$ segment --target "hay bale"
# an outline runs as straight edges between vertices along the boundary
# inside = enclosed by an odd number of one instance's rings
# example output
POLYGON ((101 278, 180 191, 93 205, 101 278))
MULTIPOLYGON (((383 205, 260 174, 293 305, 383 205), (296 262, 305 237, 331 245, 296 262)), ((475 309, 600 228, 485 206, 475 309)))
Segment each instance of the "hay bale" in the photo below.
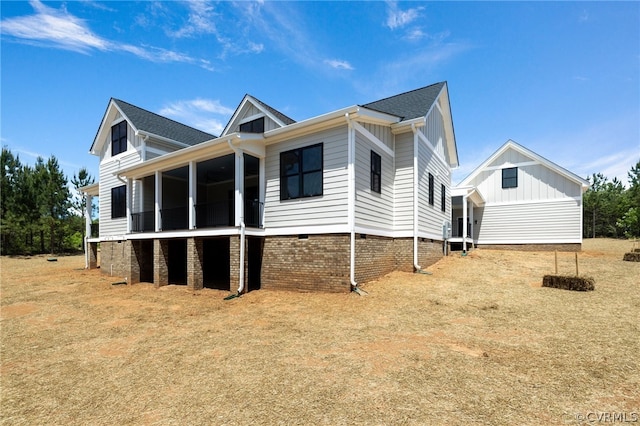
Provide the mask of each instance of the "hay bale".
POLYGON ((546 287, 577 291, 593 291, 595 288, 595 281, 592 277, 576 276, 546 275, 543 278, 542 286, 546 287))
POLYGON ((640 262, 640 252, 634 252, 628 252, 624 254, 623 260, 626 261, 640 262))

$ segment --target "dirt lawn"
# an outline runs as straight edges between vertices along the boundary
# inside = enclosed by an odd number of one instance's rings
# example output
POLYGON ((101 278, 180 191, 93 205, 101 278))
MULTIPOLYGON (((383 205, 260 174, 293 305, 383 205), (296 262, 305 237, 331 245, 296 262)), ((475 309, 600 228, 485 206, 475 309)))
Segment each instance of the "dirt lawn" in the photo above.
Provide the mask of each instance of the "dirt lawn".
MULTIPOLYGON (((224 302, 227 292, 208 290, 192 292, 176 285, 155 289, 151 284, 111 285, 120 279, 85 270, 83 257, 59 257, 57 262, 47 262, 47 257, 1 258, 1 295, 0 422, 13 425, 54 424, 58 425, 271 424, 327 425, 354 424, 589 424, 616 415, 640 422, 640 263, 622 261, 623 253, 632 247, 628 241, 586 240, 580 258, 580 273, 595 277, 596 291, 583 293, 541 287, 543 273, 554 273, 554 253, 477 250, 466 257, 450 256, 428 269, 433 275, 396 273, 363 286, 369 296, 258 291, 224 302)), ((573 254, 560 254, 560 272, 571 273, 575 267, 573 254)))

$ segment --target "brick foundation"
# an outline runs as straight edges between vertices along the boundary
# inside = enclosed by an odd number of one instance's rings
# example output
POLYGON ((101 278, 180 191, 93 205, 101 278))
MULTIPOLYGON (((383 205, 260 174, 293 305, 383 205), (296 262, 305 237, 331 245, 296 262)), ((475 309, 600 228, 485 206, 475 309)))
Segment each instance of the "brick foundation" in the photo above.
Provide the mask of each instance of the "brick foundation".
MULTIPOLYGON (((351 290, 349 275, 350 242, 348 234, 336 234, 334 235, 310 235, 306 238, 300 239, 297 235, 289 236, 278 236, 266 237, 264 243, 262 277, 261 284, 264 289, 280 289, 304 291, 347 292, 351 290)), ((232 267, 232 281, 234 278, 234 271, 232 267)))
POLYGON ((117 277, 124 277, 128 276, 128 266, 130 262, 127 259, 131 250, 129 241, 123 241, 109 241, 101 242, 100 260, 101 268, 101 273, 117 277))
POLYGON ((168 260, 169 244, 168 240, 156 240, 154 242, 154 270, 153 274, 154 278, 154 285, 157 287, 163 286, 169 284, 168 271, 168 260))
POLYGON ((203 267, 202 269, 203 261, 203 239, 189 238, 187 241, 187 287, 192 290, 199 290, 203 288, 203 267))
POLYGON ((479 248, 495 250, 531 251, 550 251, 573 252, 582 252, 582 245, 579 243, 567 243, 565 244, 480 244, 475 246, 479 248))

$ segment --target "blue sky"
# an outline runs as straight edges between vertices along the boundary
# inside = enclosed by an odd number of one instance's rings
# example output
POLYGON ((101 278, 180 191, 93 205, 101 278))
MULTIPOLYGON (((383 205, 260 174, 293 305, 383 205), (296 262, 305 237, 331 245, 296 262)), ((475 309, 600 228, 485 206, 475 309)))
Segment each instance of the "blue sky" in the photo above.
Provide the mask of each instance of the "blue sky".
POLYGON ((98 177, 98 157, 87 154, 111 96, 218 135, 246 92, 299 121, 355 104, 361 104, 444 80, 448 81, 460 166, 452 176, 456 184, 510 138, 583 177, 599 172, 627 183, 626 173, 640 158, 640 2, 245 2, 109 1, 25 2, 1 1, 1 142, 24 162, 32 165, 37 155, 57 157, 69 179, 82 166, 98 177))

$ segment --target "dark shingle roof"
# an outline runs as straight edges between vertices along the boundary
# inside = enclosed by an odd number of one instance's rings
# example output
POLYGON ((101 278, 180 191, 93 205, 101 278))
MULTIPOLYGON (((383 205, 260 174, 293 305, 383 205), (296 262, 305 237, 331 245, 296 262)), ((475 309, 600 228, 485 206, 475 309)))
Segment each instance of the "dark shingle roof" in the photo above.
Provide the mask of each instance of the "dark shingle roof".
POLYGON ((428 86, 362 105, 363 107, 385 113, 400 117, 403 121, 425 116, 437 98, 446 82, 441 82, 428 86))
POLYGON ((216 136, 196 129, 146 110, 118 99, 112 99, 121 110, 136 129, 147 132, 173 140, 189 145, 195 145, 215 138, 216 136))
POLYGON ((274 115, 286 125, 292 124, 296 122, 296 121, 285 115, 279 111, 275 109, 258 99, 251 95, 250 96, 263 106, 267 110, 274 115))

